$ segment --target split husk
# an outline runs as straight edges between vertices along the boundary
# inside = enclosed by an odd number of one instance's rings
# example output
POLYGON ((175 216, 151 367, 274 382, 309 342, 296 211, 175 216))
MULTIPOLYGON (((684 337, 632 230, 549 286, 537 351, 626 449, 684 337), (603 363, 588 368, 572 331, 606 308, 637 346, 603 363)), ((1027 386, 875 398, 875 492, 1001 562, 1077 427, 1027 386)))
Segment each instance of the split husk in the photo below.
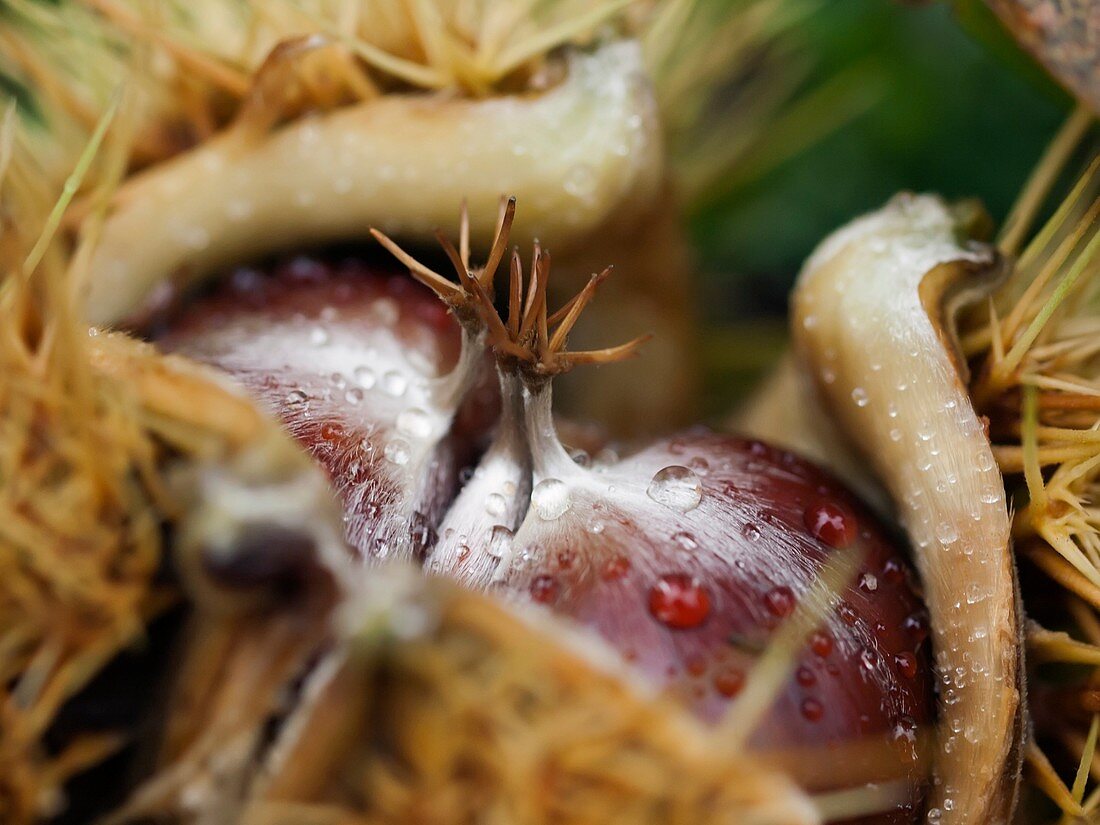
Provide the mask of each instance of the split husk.
MULTIPOLYGON (((174 288, 244 256, 275 250, 282 229, 303 245, 357 236, 373 220, 417 239, 432 226, 429 208, 455 209, 437 188, 449 184, 472 202, 524 184, 525 202, 546 218, 526 231, 552 229, 579 274, 615 258, 639 275, 621 296, 622 315, 601 322, 630 329, 667 327, 663 406, 642 417, 640 400, 609 392, 603 403, 636 421, 658 421, 689 410, 687 266, 657 112, 675 139, 697 126, 719 78, 740 59, 758 68, 770 43, 799 16, 747 1, 727 17, 700 17, 694 3, 676 3, 655 18, 646 4, 526 4, 374 3, 368 16, 345 2, 140 3, 123 0, 66 0, 52 5, 13 0, 0 16, 0 70, 31 103, 7 109, 1 149, 4 366, 0 381, 6 533, 0 541, 5 576, 0 664, 5 674, 0 813, 20 822, 64 808, 65 781, 125 744, 129 728, 75 738, 58 754, 42 743, 67 705, 119 653, 141 643, 151 619, 182 603, 189 614, 159 747, 134 806, 181 806, 203 788, 216 800, 240 790, 264 745, 261 721, 289 713, 286 702, 320 650, 332 642, 330 614, 350 582, 337 513, 321 476, 271 421, 213 373, 115 334, 89 332, 87 320, 117 323, 173 297, 174 288), (341 195, 357 198, 371 181, 320 176, 279 191, 264 174, 259 205, 240 198, 259 178, 255 162, 295 139, 307 146, 319 136, 338 148, 306 154, 317 165, 366 148, 393 152, 393 170, 412 177, 387 191, 379 165, 364 164, 378 185, 346 221, 341 195), (306 552, 295 568, 296 598, 279 602, 262 585, 242 590, 224 577, 258 521, 306 552), (390 127, 415 128, 435 137, 429 153, 394 141, 390 127), (518 146, 492 144, 510 134, 532 139, 546 166, 515 159, 518 146), (436 158, 461 127, 485 152, 436 158), (721 62, 677 40, 682 31, 723 44, 721 62), (579 145, 602 162, 589 169, 570 165, 579 145), (301 221, 312 198, 333 221, 301 221), (576 142, 547 134, 555 124, 575 131, 576 142), (218 163, 235 165, 243 179, 222 178, 218 163), (405 211, 377 210, 382 195, 405 211), (182 187, 167 203, 158 187, 182 187), (578 220, 552 223, 564 210, 578 220)), ((782 89, 757 110, 755 130, 787 93, 782 89)), ((691 179, 705 185, 708 169, 695 163, 691 179)))
POLYGON ((941 738, 940 821, 1006 821, 1023 760, 1031 784, 1069 817, 1091 816, 1100 798, 1085 791, 1095 761, 1094 688, 1097 641, 1096 524, 1091 505, 1100 453, 1097 449, 1096 358, 1098 173, 1096 160, 1042 229, 1032 235, 1032 225, 1061 170, 1092 124, 1092 115, 1082 106, 1059 133, 1008 219, 996 249, 957 240, 965 226, 935 198, 904 196, 828 239, 806 266, 794 296, 793 335, 801 362, 788 360, 740 419, 751 431, 785 441, 823 461, 863 490, 890 492, 876 497, 880 510, 896 513, 912 540, 938 640, 945 731, 941 738), (1035 617, 1071 633, 1054 633, 1033 622, 1022 632, 1020 596, 1035 617), (949 288, 953 284, 989 296, 981 302, 949 288), (1023 692, 1025 650, 1028 662, 1030 703, 1023 692), (1080 766, 1072 783, 1056 766, 1080 766), (1023 589, 1015 579, 1016 561, 1024 564, 1023 589), (961 746, 970 764, 952 766, 961 746), (947 805, 951 784, 965 792, 947 805), (1031 709, 1034 737, 1021 715, 1031 709), (876 301, 873 283, 889 284, 876 301), (1038 569, 1048 583, 1029 575, 1038 569))
POLYGON ((464 196, 475 215, 491 216, 498 196, 515 192, 527 206, 516 238, 554 237, 557 266, 566 292, 613 259, 631 272, 599 318, 590 318, 576 333, 583 341, 608 324, 619 330, 652 329, 660 337, 641 362, 627 367, 612 391, 607 382, 580 376, 572 390, 574 405, 626 432, 681 423, 690 415, 695 388, 689 258, 676 208, 679 171, 692 192, 709 185, 755 145, 804 72, 777 46, 806 11, 801 0, 743 0, 719 9, 691 0, 659 4, 612 0, 594 5, 568 0, 482 4, 377 0, 365 5, 327 0, 265 0, 247 5, 218 0, 148 4, 134 0, 69 0, 49 6, 18 0, 0 20, 0 40, 8 46, 0 68, 16 84, 34 88, 39 117, 28 120, 47 179, 57 180, 115 85, 125 79, 133 89, 135 128, 127 165, 134 173, 113 197, 93 265, 87 311, 92 322, 113 324, 225 265, 281 249, 365 239, 365 228, 373 223, 411 243, 424 243, 464 196), (721 97, 736 98, 740 139, 700 153, 695 140, 731 110, 721 97), (670 166, 665 135, 678 146, 691 168, 670 166), (727 91, 738 74, 744 74, 735 96, 727 91))

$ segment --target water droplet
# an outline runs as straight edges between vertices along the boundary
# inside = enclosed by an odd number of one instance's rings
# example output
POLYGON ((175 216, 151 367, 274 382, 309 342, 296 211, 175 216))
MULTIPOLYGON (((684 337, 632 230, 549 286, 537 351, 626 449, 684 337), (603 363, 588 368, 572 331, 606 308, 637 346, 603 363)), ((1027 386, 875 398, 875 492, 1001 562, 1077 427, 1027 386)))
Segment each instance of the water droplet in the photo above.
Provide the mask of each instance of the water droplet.
POLYGON ((410 437, 422 439, 427 437, 431 434, 432 428, 431 418, 425 410, 418 408, 411 408, 402 411, 397 417, 396 424, 398 431, 410 437))
POLYGON ((810 648, 815 655, 821 658, 825 658, 831 654, 834 648, 834 643, 832 638, 826 631, 814 631, 810 637, 810 648))
POLYGON ((690 576, 681 573, 663 575, 650 590, 648 603, 649 611, 653 617, 670 628, 680 630, 692 629, 701 625, 709 616, 711 609, 711 600, 708 591, 690 576))
POLYGON ((285 402, 287 406, 296 407, 304 405, 308 400, 308 395, 303 391, 299 389, 293 389, 285 396, 285 402))
POLYGON ((371 306, 369 312, 369 318, 376 323, 385 326, 392 326, 399 320, 400 309, 397 301, 389 297, 383 297, 376 300, 371 306))
POLYGON ((916 678, 918 667, 916 656, 912 652, 905 651, 894 655, 894 661, 898 670, 905 677, 911 679, 916 678))
POLYGON ((697 474, 689 468, 678 465, 672 465, 659 470, 654 476, 646 492, 651 499, 680 512, 687 512, 698 506, 702 497, 702 484, 697 474))
POLYGON ((873 574, 869 573, 865 573, 860 577, 859 586, 860 588, 868 592, 875 592, 878 588, 878 578, 873 574))
POLYGON ((354 380, 364 389, 370 389, 376 384, 376 377, 373 371, 368 366, 358 366, 353 372, 354 380))
POLYGON ((692 550, 697 549, 698 545, 693 534, 685 531, 681 531, 672 535, 672 539, 677 545, 686 550, 692 550))
POLYGON ((406 392, 408 385, 408 379, 400 372, 396 370, 390 370, 383 375, 381 386, 384 392, 393 397, 400 397, 406 392))
POLYGON ((182 236, 185 245, 194 250, 203 250, 210 244, 210 236, 208 232, 205 228, 198 226, 192 226, 183 230, 182 236))
POLYGON ((615 581, 623 578, 629 572, 631 565, 629 559, 622 555, 618 555, 610 559, 603 567, 601 573, 601 578, 606 581, 615 581))
POLYGON ((755 541, 760 537, 761 533, 759 526, 754 523, 750 522, 742 526, 740 531, 742 536, 751 541, 755 541))
POLYGON ((921 613, 915 613, 907 617, 903 622, 903 629, 912 634, 918 644, 928 637, 928 627, 926 618, 921 613))
POLYGON ((533 489, 531 495, 531 503, 540 518, 547 521, 552 521, 557 519, 569 509, 571 502, 570 488, 563 481, 553 478, 541 480, 533 489))
POLYGON ((685 664, 685 669, 689 675, 697 677, 702 676, 706 670, 706 660, 701 656, 696 655, 690 657, 685 664))
POLYGON ((364 396, 363 390, 358 388, 351 388, 345 394, 345 400, 348 404, 357 405, 363 400, 364 396))
MULTIPOLYGON (((914 761, 917 757, 916 742, 917 744, 916 724, 912 717, 902 716, 895 721, 891 736, 899 750, 909 761, 914 761)), ((930 819, 933 813, 929 811, 930 819)))
POLYGON ((407 464, 411 456, 411 450, 409 444, 402 439, 396 438, 387 443, 384 449, 385 458, 395 465, 401 466, 407 464))
POLYGON ((824 705, 817 699, 811 697, 803 700, 800 707, 801 714, 807 721, 814 722, 820 721, 824 715, 824 705))
POLYGON ((237 221, 245 220, 252 215, 254 210, 253 205, 250 201, 239 199, 234 199, 226 202, 226 213, 230 220, 237 221))
POLYGON ((330 338, 329 334, 323 327, 315 326, 310 330, 309 337, 310 343, 314 346, 324 346, 329 342, 330 338))
POLYGON ((567 193, 576 197, 587 200, 594 194, 597 183, 596 175, 592 167, 585 163, 578 163, 567 171, 563 182, 563 186, 567 193))
POLYGON ((557 579, 549 575, 540 575, 533 580, 530 586, 530 593, 533 600, 538 603, 543 604, 548 604, 556 600, 560 588, 557 579))
POLYGON ((498 517, 503 515, 507 506, 507 502, 503 495, 496 493, 492 493, 487 496, 485 505, 487 513, 491 516, 498 517))
POLYGON ((341 440, 345 435, 345 429, 339 422, 326 422, 319 428, 319 435, 322 440, 328 442, 336 442, 341 440))
POLYGON ((813 671, 808 667, 802 666, 797 669, 795 675, 796 682, 801 686, 806 688, 814 686, 817 682, 817 678, 813 671))
POLYGON ((956 528, 951 522, 945 521, 936 526, 936 537, 943 545, 950 545, 957 541, 959 536, 956 528))
POLYGON ((858 525, 854 515, 845 507, 839 504, 825 501, 816 503, 807 508, 804 515, 804 523, 814 537, 831 547, 840 548, 850 545, 856 536, 858 525))
POLYGON ((488 550, 489 555, 497 559, 502 559, 511 546, 511 542, 514 534, 508 527, 498 525, 493 528, 490 539, 488 550))
POLYGON ((406 357, 411 367, 423 376, 434 376, 436 373, 436 367, 435 363, 429 356, 418 350, 406 350, 406 357))
POLYGON ((792 590, 785 586, 777 586, 768 591, 763 598, 765 607, 774 617, 785 618, 792 613, 796 605, 796 598, 792 590))
POLYGON ((330 382, 338 389, 344 389, 347 384, 347 378, 341 373, 337 372, 330 375, 330 382))
POLYGON ((851 395, 853 401, 858 407, 862 408, 867 406, 869 402, 869 398, 866 390, 860 387, 857 387, 852 390, 851 395))
POLYGON ((718 693, 727 698, 731 698, 739 694, 744 685, 745 679, 744 673, 740 670, 735 668, 727 667, 719 671, 714 677, 714 686, 718 693))

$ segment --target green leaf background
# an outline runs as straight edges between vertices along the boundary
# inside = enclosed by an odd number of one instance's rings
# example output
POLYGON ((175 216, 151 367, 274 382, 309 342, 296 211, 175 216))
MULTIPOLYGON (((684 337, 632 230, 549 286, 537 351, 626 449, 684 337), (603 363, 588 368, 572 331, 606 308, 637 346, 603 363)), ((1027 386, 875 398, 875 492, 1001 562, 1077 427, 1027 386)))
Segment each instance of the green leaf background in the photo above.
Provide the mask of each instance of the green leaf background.
POLYGON ((725 409, 781 350, 787 295, 800 265, 821 238, 856 215, 875 208, 899 190, 936 191, 949 198, 978 197, 997 221, 1002 220, 1032 167, 1070 109, 1071 101, 1013 44, 979 0, 916 5, 878 0, 831 0, 802 25, 803 48, 811 52, 817 80, 845 71, 874 95, 875 102, 860 115, 775 170, 698 209, 690 222, 703 273, 701 306, 706 308, 713 413, 725 409))

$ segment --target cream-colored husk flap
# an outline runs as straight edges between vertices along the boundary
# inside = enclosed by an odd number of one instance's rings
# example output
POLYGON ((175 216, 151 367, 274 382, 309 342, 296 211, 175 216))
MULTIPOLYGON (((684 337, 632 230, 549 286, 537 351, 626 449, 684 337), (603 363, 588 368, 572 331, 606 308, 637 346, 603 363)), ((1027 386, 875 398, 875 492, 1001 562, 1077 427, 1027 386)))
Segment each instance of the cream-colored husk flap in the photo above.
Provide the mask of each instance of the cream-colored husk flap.
POLYGON ((516 238, 547 237, 564 250, 615 215, 648 208, 658 194, 664 175, 656 106, 637 42, 623 41, 569 57, 564 78, 548 90, 476 100, 424 94, 388 95, 322 114, 302 117, 274 130, 258 130, 247 116, 221 135, 128 181, 118 192, 92 261, 87 310, 91 323, 110 325, 138 311, 156 290, 169 281, 183 288, 216 269, 275 252, 337 241, 364 239, 371 224, 391 234, 428 238, 435 227, 452 224, 459 204, 466 198, 476 236, 491 237, 501 194, 516 194, 525 207, 516 238))
POLYGON ((909 536, 924 586, 940 687, 939 746, 931 810, 944 823, 992 823, 1005 821, 1014 802, 1020 727, 1020 650, 1013 564, 1009 550, 1010 523, 1003 482, 982 423, 971 404, 953 334, 953 311, 988 287, 998 269, 996 256, 987 248, 958 241, 956 217, 935 197, 900 195, 881 210, 857 220, 823 242, 804 267, 794 293, 792 327, 798 357, 836 421, 884 485, 909 536))

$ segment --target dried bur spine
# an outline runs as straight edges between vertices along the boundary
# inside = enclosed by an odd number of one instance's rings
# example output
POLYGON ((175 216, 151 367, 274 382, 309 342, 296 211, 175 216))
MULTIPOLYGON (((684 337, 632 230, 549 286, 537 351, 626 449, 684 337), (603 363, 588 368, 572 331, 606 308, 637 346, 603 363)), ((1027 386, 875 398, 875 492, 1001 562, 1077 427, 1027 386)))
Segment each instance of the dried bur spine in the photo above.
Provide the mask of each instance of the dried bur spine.
POLYGON ((973 365, 970 392, 979 411, 988 417, 997 462, 1012 488, 1015 507, 1012 529, 1013 543, 1023 565, 1023 596, 1030 613, 1026 636, 1029 671, 1029 697, 1035 734, 1027 749, 1028 778, 1069 817, 1093 816, 1100 799, 1086 788, 1089 768, 1095 761, 1095 670, 1100 642, 1095 612, 1100 606, 1100 576, 1096 563, 1097 536, 1093 506, 1097 493, 1097 423, 1100 413, 1097 401, 1096 318, 1100 244, 1100 162, 1095 158, 1049 220, 1025 243, 1040 205, 1095 119, 1082 107, 1067 122, 1036 169, 1006 224, 998 245, 1014 262, 1013 272, 988 303, 967 317, 961 339, 964 352, 973 365), (1072 782, 1059 775, 1066 764, 1079 766, 1072 782), (1060 630, 1046 630, 1040 622, 1060 630))
MULTIPOLYGON (((119 133, 107 137, 114 109, 103 116, 58 205, 36 189, 33 162, 13 139, 11 110, 0 133, 0 205, 13 230, 5 233, 0 284, 0 325, 5 331, 0 349, 0 507, 6 524, 0 536, 0 674, 0 820, 33 822, 68 808, 65 786, 73 777, 127 748, 161 674, 140 649, 150 624, 177 611, 183 594, 170 570, 180 572, 199 607, 188 626, 196 641, 189 655, 207 685, 220 675, 247 674, 248 701, 231 706, 211 704, 208 690, 192 690, 183 702, 196 712, 173 717, 163 759, 204 765, 215 750, 254 740, 260 719, 280 702, 279 688, 298 671, 328 629, 328 616, 350 579, 339 516, 323 476, 278 425, 214 371, 168 356, 125 336, 86 327, 75 298, 87 274, 87 246, 95 236, 102 212, 93 210, 73 256, 65 254, 56 219, 101 149, 107 170, 119 170, 119 133), (264 557, 240 551, 255 547, 257 534, 263 534, 264 557), (123 707, 117 698, 124 689, 135 697, 123 707), (104 707, 119 715, 104 726, 104 707)), ((93 791, 92 809, 110 803, 116 785, 110 776, 93 791)))
POLYGON ((988 295, 1004 267, 994 249, 966 240, 961 217, 936 197, 900 195, 879 211, 854 221, 825 240, 805 264, 792 298, 792 335, 802 373, 773 386, 774 395, 759 402, 754 421, 766 422, 761 412, 793 403, 812 386, 828 410, 820 424, 802 415, 799 437, 839 471, 863 475, 863 484, 875 484, 852 456, 861 456, 890 496, 890 505, 909 536, 929 612, 940 691, 935 780, 929 811, 944 823, 1008 822, 1015 804, 1023 752, 1024 721, 1021 623, 1004 483, 982 418, 969 392, 967 364, 957 345, 956 312, 988 295), (836 440, 837 428, 848 438, 846 443, 836 440))
POLYGON ((149 624, 186 602, 194 607, 183 631, 189 640, 168 705, 188 711, 169 715, 158 762, 182 765, 178 781, 194 781, 196 774, 232 773, 246 766, 262 720, 282 703, 282 686, 295 677, 329 633, 329 615, 353 579, 338 512, 324 477, 277 424, 216 374, 119 335, 105 333, 56 345, 71 334, 61 328, 59 314, 50 326, 52 342, 36 352, 43 360, 11 362, 5 372, 5 439, 12 474, 27 466, 51 467, 34 485, 5 484, 6 506, 20 515, 0 545, 6 576, 4 669, 12 685, 2 698, 5 724, 0 743, 0 809, 11 822, 29 821, 70 804, 60 789, 71 777, 129 745, 127 726, 139 724, 150 691, 164 675, 138 657, 121 678, 145 683, 144 691, 119 730, 100 731, 96 707, 120 686, 95 677, 108 662, 140 645, 149 624), (50 447, 36 456, 16 434, 24 415, 34 411, 36 437, 50 447), (63 354, 72 382, 47 380, 38 372, 55 354, 63 354), (94 524, 82 524, 80 501, 97 500, 94 524), (58 756, 42 749, 43 736, 65 745, 58 756), (135 542, 122 543, 116 525, 127 525, 135 542), (221 755, 217 770, 208 770, 212 755, 221 755), (182 589, 167 568, 183 576, 182 589), (196 402, 181 408, 181 396, 196 402))
POLYGON ((345 617, 350 639, 330 664, 319 670, 306 690, 312 700, 299 723, 288 727, 264 779, 256 787, 240 819, 250 825, 297 822, 338 823, 354 817, 373 822, 465 822, 490 816, 513 822, 747 823, 803 825, 820 822, 818 808, 783 774, 763 768, 756 759, 727 752, 677 701, 655 695, 608 647, 547 614, 470 591, 451 582, 393 568, 379 572, 345 617))

